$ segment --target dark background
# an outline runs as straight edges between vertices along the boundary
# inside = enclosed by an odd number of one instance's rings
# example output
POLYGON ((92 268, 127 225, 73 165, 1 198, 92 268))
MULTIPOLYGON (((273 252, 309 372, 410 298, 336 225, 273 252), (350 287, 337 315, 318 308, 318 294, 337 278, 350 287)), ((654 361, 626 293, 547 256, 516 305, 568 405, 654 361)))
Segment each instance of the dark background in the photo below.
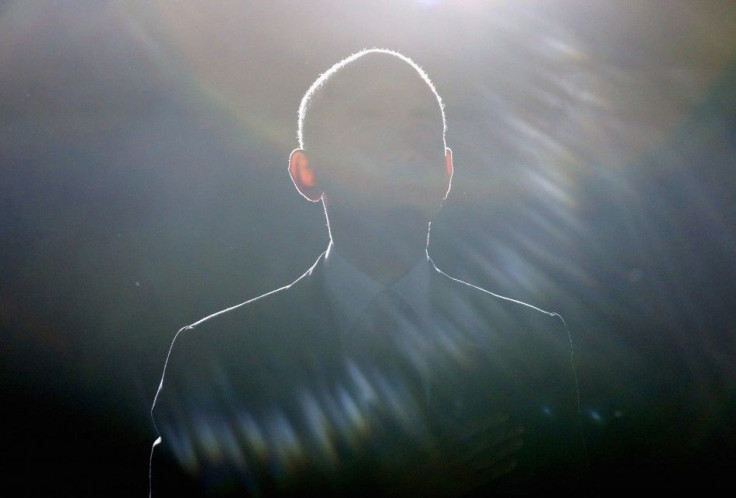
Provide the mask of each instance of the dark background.
POLYGON ((70 0, 66 2, 0 2, 0 316, 3 482, 20 486, 20 494, 146 495, 148 454, 154 436, 148 414, 171 338, 182 325, 296 279, 327 245, 322 209, 298 197, 286 173, 287 156, 296 145, 296 112, 302 93, 330 64, 363 47, 380 46, 402 51, 428 70, 445 101, 456 170, 452 194, 433 226, 430 253, 440 268, 479 286, 562 313, 574 335, 594 485, 601 491, 713 489, 728 480, 736 450, 736 270, 736 9, 730 1, 670 2, 503 1, 245 2, 70 0))

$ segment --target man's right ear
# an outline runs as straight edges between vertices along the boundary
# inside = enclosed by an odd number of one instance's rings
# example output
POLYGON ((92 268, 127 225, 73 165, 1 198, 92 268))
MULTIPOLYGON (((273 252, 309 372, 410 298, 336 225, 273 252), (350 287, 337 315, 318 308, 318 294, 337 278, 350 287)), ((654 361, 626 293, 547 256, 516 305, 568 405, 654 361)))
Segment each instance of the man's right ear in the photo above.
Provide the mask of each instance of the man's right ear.
POLYGON ((298 191, 309 201, 316 202, 322 198, 324 192, 317 184, 313 170, 309 164, 309 160, 304 150, 300 149, 295 149, 291 154, 289 160, 289 173, 294 184, 298 191))

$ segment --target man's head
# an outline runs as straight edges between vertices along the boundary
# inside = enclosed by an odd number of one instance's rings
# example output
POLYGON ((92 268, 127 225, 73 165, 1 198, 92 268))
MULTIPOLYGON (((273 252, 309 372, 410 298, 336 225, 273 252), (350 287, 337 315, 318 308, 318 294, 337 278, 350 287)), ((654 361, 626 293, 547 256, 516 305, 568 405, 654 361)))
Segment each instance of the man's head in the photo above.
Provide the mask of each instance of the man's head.
POLYGON ((376 237, 380 231, 392 237, 407 229, 426 234, 427 224, 449 190, 452 168, 451 152, 445 146, 445 117, 441 99, 425 72, 415 63, 403 55, 388 50, 372 49, 354 54, 333 66, 312 84, 302 100, 299 111, 299 148, 291 154, 289 171, 298 190, 310 201, 323 200, 334 238, 337 231, 367 231, 376 237))
MULTIPOLYGON (((310 87, 301 100, 298 115, 298 142, 301 149, 305 149, 305 124, 308 110, 310 114, 310 122, 316 121, 315 110, 321 100, 325 100, 325 94, 332 95, 331 110, 344 110, 344 105, 369 91, 374 87, 374 99, 371 103, 378 104, 389 96, 384 88, 375 88, 381 81, 401 91, 403 84, 415 88, 419 87, 423 98, 431 94, 429 106, 432 114, 436 113, 441 120, 442 141, 445 148, 446 119, 442 100, 425 71, 412 60, 400 53, 384 49, 368 49, 356 53, 335 64, 319 77, 310 87)), ((314 124, 310 124, 310 129, 314 128, 314 124)))

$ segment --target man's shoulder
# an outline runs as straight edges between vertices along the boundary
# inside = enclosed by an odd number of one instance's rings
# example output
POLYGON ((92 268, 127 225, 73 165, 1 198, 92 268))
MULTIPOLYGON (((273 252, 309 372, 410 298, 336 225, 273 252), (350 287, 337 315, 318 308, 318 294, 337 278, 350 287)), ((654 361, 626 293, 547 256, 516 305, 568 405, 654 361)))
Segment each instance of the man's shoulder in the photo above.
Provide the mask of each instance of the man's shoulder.
POLYGON ((265 346, 269 343, 267 337, 272 330, 279 331, 283 328, 271 324, 278 315, 267 311, 277 307, 277 301, 283 300, 283 296, 290 288, 286 286, 236 305, 218 311, 179 329, 173 339, 166 359, 164 377, 169 385, 179 376, 203 375, 210 372, 212 365, 222 366, 232 363, 237 363, 237 358, 231 358, 236 350, 241 359, 246 359, 251 355, 255 358, 262 358, 266 356, 265 346), (264 323, 264 316, 268 318, 268 323, 264 323))
POLYGON ((170 411, 170 407, 182 406, 181 396, 191 398, 201 407, 213 402, 218 406, 223 405, 221 390, 243 393, 250 399, 267 399, 272 386, 286 385, 295 379, 304 368, 300 361, 319 349, 323 342, 314 324, 326 322, 316 314, 323 313, 319 305, 318 289, 311 273, 307 272, 293 283, 210 315, 180 329, 175 336, 168 352, 158 393, 154 405, 158 413, 170 411))
POLYGON ((485 319, 490 319, 496 323, 504 323, 508 326, 514 323, 526 323, 533 322, 563 325, 563 320, 558 312, 545 310, 533 304, 512 297, 501 295, 469 282, 454 277, 440 270, 435 267, 435 289, 440 289, 437 293, 442 301, 466 313, 475 313, 480 315, 485 319))
POLYGON ((286 302, 294 292, 291 284, 279 288, 243 302, 223 309, 202 318, 182 328, 175 338, 176 341, 192 340, 209 335, 212 339, 223 334, 244 332, 248 330, 248 326, 265 316, 276 318, 283 315, 271 312, 278 310, 281 304, 286 302))
POLYGON ((210 342, 230 347, 234 345, 232 341, 258 341, 261 336, 268 336, 270 342, 275 340, 279 334, 293 333, 296 324, 308 322, 307 316, 322 312, 320 280, 315 274, 315 266, 291 283, 236 305, 218 311, 182 328, 175 337, 174 344, 198 346, 205 342, 210 342))
POLYGON ((554 311, 548 311, 529 303, 492 292, 481 287, 456 278, 438 270, 435 279, 435 299, 440 310, 440 319, 445 327, 460 331, 480 348, 492 355, 508 358, 517 358, 525 364, 541 364, 551 361, 565 363, 569 361, 572 350, 572 339, 562 315, 554 311))

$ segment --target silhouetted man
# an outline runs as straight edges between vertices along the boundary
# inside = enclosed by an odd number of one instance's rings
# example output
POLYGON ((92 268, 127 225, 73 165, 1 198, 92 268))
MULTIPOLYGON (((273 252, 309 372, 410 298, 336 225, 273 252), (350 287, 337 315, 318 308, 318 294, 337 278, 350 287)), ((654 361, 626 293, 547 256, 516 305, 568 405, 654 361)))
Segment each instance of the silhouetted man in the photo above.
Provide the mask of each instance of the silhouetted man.
POLYGON ((323 203, 331 240, 328 250, 293 284, 206 318, 179 331, 172 345, 152 414, 160 437, 152 456, 153 495, 325 494, 350 495, 462 495, 489 491, 519 493, 572 487, 582 452, 569 338, 560 319, 550 314, 453 279, 436 269, 426 253, 429 223, 449 191, 453 171, 452 154, 445 144, 445 116, 440 98, 426 74, 407 57, 385 50, 367 50, 346 58, 322 75, 308 90, 299 109, 299 146, 289 158, 289 172, 298 191, 308 200, 323 203))

